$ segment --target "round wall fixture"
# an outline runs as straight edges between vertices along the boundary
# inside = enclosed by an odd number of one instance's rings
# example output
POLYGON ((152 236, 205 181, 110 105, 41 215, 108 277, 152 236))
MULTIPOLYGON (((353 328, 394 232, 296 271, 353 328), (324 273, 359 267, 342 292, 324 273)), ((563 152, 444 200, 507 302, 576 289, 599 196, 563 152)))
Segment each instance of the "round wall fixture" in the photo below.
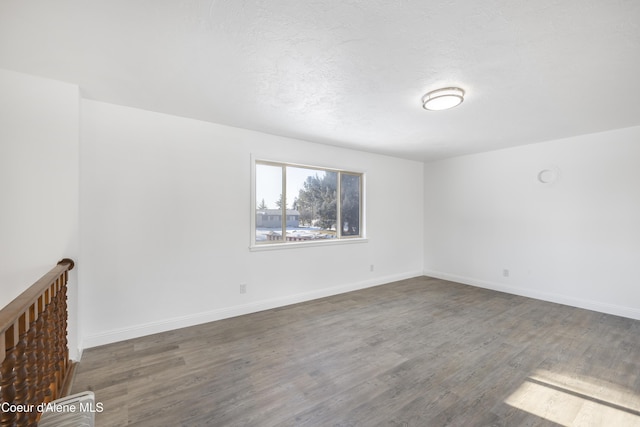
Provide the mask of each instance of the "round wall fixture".
POLYGON ((557 181, 559 174, 559 172, 557 168, 548 168, 540 171, 537 176, 537 179, 540 183, 545 184, 551 184, 557 181))
POLYGON ((423 108, 427 110, 436 111, 449 109, 457 106, 463 102, 465 93, 463 89, 455 87, 444 88, 429 92, 422 97, 423 108))

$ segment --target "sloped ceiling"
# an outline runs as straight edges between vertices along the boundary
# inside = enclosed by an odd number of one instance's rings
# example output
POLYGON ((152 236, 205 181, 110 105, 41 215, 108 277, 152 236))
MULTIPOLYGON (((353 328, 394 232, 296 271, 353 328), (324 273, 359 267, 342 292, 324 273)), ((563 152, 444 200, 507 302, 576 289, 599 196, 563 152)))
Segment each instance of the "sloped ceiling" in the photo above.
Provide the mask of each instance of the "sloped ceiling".
POLYGON ((86 98, 339 146, 343 146, 417 160, 431 160, 631 126, 640 125, 640 0, 460 0, 438 1, 412 0, 73 0, 1 0, 0 5, 0 67, 77 84, 86 98), (455 109, 438 112, 423 111, 420 100, 425 92, 444 86, 460 86, 468 92, 465 102, 455 109))

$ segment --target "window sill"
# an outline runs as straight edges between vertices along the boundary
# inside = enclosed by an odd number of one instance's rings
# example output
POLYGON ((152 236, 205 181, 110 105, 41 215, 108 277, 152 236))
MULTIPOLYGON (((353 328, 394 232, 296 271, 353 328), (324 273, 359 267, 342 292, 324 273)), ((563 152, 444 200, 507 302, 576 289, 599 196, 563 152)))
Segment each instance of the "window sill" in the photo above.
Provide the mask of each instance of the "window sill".
POLYGON ((330 246, 339 245, 351 244, 368 243, 368 238, 349 238, 347 239, 342 239, 326 241, 303 241, 299 242, 277 243, 254 244, 249 247, 249 250, 253 252, 277 250, 296 249, 298 248, 309 247, 330 246))

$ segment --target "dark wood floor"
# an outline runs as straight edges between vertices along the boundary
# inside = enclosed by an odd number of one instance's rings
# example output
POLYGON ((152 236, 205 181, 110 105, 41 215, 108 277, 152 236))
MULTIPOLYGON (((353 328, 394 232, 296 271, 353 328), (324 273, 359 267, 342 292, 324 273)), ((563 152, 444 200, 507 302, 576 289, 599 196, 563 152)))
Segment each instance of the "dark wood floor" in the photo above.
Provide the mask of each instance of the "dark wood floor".
POLYGON ((72 392, 93 390, 105 409, 96 418, 98 426, 401 426, 640 426, 640 321, 529 299, 425 277, 421 277, 359 291, 86 350, 79 365, 72 392))

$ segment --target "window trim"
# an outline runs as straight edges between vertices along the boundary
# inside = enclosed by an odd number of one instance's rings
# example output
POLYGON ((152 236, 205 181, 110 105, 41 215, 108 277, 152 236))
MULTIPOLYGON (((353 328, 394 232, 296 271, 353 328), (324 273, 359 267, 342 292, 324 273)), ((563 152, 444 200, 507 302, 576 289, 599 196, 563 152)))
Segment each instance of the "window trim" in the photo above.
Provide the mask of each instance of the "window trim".
MULTIPOLYGON (((250 251, 256 251, 286 249, 305 247, 326 246, 361 243, 368 242, 366 231, 366 175, 364 171, 342 169, 331 167, 279 160, 274 160, 251 154, 251 181, 250 186, 251 190, 250 211, 250 251), (283 167, 282 180, 282 188, 286 188, 286 167, 297 167, 338 173, 336 181, 336 233, 338 237, 334 239, 307 241, 286 241, 286 239, 277 242, 261 243, 256 243, 256 211, 257 207, 256 192, 256 168, 257 164, 264 164, 283 167), (342 232, 340 207, 341 203, 341 173, 360 176, 360 216, 360 236, 343 236, 342 232)), ((286 216, 282 215, 282 229, 286 231, 286 216)), ((285 197, 285 205, 283 209, 286 213, 286 194, 285 197)))

